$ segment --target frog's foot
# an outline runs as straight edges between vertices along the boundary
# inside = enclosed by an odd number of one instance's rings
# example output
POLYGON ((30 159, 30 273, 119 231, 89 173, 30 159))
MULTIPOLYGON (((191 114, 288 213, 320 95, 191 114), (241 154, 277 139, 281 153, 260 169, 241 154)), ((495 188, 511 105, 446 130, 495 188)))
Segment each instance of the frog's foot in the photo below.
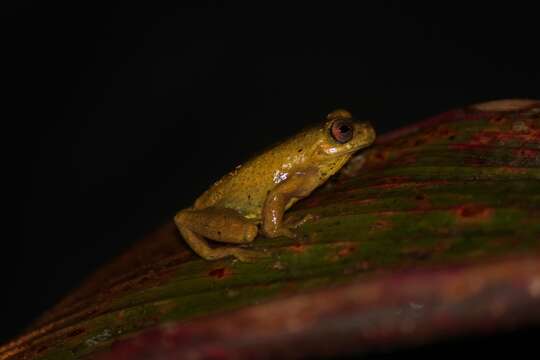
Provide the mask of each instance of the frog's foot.
POLYGON ((300 235, 300 231, 296 230, 294 226, 282 226, 280 227, 271 229, 271 230, 267 229, 262 231, 265 237, 270 238, 282 237, 293 238, 298 238, 300 235))
POLYGON ((238 260, 242 262, 251 262, 269 255, 261 251, 250 250, 238 247, 223 247, 211 248, 209 247, 197 253, 202 257, 207 260, 216 260, 232 256, 238 260))
POLYGON ((299 217, 292 216, 286 219, 280 227, 269 229, 263 229, 263 234, 267 237, 271 238, 283 236, 289 238, 298 238, 302 235, 298 228, 308 222, 315 219, 316 217, 310 213, 299 218, 299 217))
POLYGON ((207 260, 216 260, 224 258, 231 256, 242 262, 253 262, 259 259, 270 256, 269 254, 259 251, 251 250, 243 248, 229 246, 231 247, 220 247, 212 248, 208 247, 203 250, 198 252, 200 256, 207 260))
POLYGON ((285 220, 281 226, 267 229, 262 229, 263 235, 269 238, 273 238, 282 236, 289 238, 298 238, 302 236, 301 232, 298 228, 308 222, 317 218, 311 214, 307 214, 300 218, 292 216, 285 220))
POLYGON ((234 256, 238 260, 242 262, 253 262, 262 258, 268 257, 270 255, 261 251, 250 250, 237 247, 223 248, 223 250, 228 250, 229 255, 234 256))

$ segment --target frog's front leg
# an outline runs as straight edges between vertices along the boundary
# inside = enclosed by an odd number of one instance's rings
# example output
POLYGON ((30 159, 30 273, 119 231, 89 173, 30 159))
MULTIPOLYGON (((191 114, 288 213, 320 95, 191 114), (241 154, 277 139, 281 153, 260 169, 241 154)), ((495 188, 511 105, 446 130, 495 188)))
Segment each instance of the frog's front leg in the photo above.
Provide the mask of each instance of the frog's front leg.
POLYGON ((242 261, 249 261, 262 256, 261 253, 237 247, 222 247, 212 248, 204 238, 227 243, 247 243, 253 241, 257 234, 257 225, 251 222, 234 210, 225 208, 205 208, 203 209, 186 209, 177 213, 175 217, 175 222, 178 228, 188 245, 200 256, 208 260, 215 260, 229 256, 233 256, 242 261))
POLYGON ((280 236, 284 236, 292 238, 296 236, 295 232, 291 229, 313 217, 308 215, 296 224, 284 224, 283 217, 287 205, 292 198, 303 198, 309 195, 320 183, 317 169, 310 168, 305 170, 295 172, 269 192, 262 209, 262 233, 266 236, 272 238, 280 236))

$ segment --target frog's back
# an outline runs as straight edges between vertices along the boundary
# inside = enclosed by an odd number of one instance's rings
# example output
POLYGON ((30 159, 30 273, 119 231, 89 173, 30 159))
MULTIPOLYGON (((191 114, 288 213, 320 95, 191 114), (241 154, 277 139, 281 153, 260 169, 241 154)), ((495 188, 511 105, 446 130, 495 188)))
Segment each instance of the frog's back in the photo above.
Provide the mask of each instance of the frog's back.
POLYGON ((197 199, 195 203, 195 208, 204 208, 212 206, 225 207, 235 209, 245 217, 255 219, 260 218, 261 210, 268 194, 276 185, 287 177, 288 171, 300 166, 306 162, 305 154, 308 149, 299 148, 299 144, 305 143, 293 138, 279 144, 255 157, 233 170, 218 181, 197 199))

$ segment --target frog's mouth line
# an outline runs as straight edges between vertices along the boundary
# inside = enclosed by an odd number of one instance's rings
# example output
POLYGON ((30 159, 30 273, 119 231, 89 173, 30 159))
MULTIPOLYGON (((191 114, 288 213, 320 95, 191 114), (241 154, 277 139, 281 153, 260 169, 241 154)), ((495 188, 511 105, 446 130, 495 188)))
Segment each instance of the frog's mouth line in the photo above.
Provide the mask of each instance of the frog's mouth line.
POLYGON ((323 152, 326 156, 335 157, 339 157, 352 154, 358 151, 363 150, 370 146, 371 144, 370 145, 361 147, 354 149, 349 150, 344 152, 334 153, 335 154, 323 152))

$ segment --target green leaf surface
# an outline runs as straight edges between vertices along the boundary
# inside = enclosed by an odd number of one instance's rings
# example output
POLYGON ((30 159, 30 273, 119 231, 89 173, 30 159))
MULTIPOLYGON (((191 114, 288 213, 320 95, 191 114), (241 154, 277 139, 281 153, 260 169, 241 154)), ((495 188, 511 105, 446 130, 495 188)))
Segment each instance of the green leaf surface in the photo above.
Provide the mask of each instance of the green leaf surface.
POLYGON ((254 354, 279 357, 359 353, 380 345, 391 346, 429 342, 451 334, 466 334, 488 324, 494 329, 503 328, 511 317, 514 325, 540 323, 540 102, 515 100, 488 103, 449 112, 378 138, 376 145, 355 157, 336 177, 288 211, 289 216, 315 215, 315 219, 301 227, 302 239, 256 239, 252 248, 264 249, 270 256, 254 263, 242 263, 229 259, 209 263, 196 257, 184 245, 172 223, 165 224, 112 263, 97 271, 86 283, 43 316, 29 332, 0 348, 0 359, 76 359, 97 356, 105 359, 126 358, 131 359, 181 357, 188 352, 210 359, 209 344, 219 353, 247 359, 254 354), (396 310, 425 309, 422 316, 412 317, 396 310), (325 349, 318 346, 324 333, 325 349), (504 309, 496 317, 497 303, 504 309), (398 324, 408 331, 396 331, 398 324), (380 337, 373 335, 375 324, 380 337), (277 351, 276 340, 283 345, 277 351))

